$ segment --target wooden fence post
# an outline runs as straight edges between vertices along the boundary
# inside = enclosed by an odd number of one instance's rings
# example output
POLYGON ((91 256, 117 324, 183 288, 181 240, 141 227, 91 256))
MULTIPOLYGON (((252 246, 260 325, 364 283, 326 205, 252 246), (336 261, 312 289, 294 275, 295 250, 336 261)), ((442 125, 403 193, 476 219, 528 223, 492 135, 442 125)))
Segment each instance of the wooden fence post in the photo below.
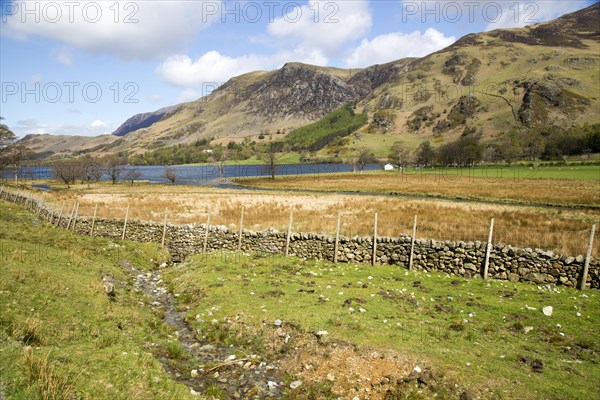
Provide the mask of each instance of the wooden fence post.
POLYGON ((78 218, 79 202, 76 203, 76 208, 74 217, 73 221, 72 230, 75 231, 75 226, 78 218))
POLYGON ((1 188, 0 186, 0 198, 1 200, 4 190, 4 184, 1 188))
POLYGON ((91 229, 90 231, 90 235, 92 238, 94 234, 95 222, 97 214, 98 204, 97 202, 95 205, 93 216, 92 219, 91 229))
POLYGON ((207 220, 205 228, 205 235, 203 247, 203 253, 206 253, 207 249, 209 232, 210 228, 211 210, 209 207, 208 211, 207 220))
POLYGON ((485 258, 483 274, 483 279, 486 280, 488 276, 489 263, 491 248, 492 250, 492 242, 494 223, 494 218, 492 218, 490 223, 490 227, 489 232, 487 244, 485 258))
POLYGON ((66 229, 69 230, 70 228, 73 217, 74 217, 75 209, 77 203, 74 203, 70 216, 68 222, 66 229))
POLYGON ((589 266, 591 258, 591 255, 593 247, 593 243, 595 232, 596 225, 593 224, 591 229, 586 256, 585 260, 579 288, 581 290, 585 290, 589 266))
POLYGON ((291 209, 290 212, 288 226, 286 241, 286 245, 284 254, 286 258, 287 257, 289 253, 289 248, 291 237, 292 226, 293 216, 293 209, 291 209))
POLYGON ((123 241, 125 240, 127 223, 128 221, 128 217, 130 205, 128 204, 126 211, 124 223, 123 229, 122 236, 121 240, 123 241))
POLYGON ((338 257, 339 236, 340 231, 341 213, 338 209, 337 223, 336 228, 335 240, 334 251, 334 255, 333 259, 334 263, 337 263, 338 257))
POLYGON ((161 242, 161 246, 164 247, 165 243, 166 234, 167 226, 167 214, 168 212, 166 207, 164 213, 163 229, 161 242))
POLYGON ((412 235, 411 240, 410 252, 409 259, 409 270, 412 270, 413 266, 414 254, 414 248, 416 236, 417 224, 417 215, 414 216, 412 235))
POLYGON ((376 260, 377 240, 377 232, 378 218, 378 214, 379 213, 375 212, 374 217, 374 226, 373 239, 372 260, 372 265, 376 265, 376 260))
POLYGON ((237 251, 240 252, 241 252, 242 243, 243 233, 243 225, 244 219, 245 207, 242 207, 241 211, 240 222, 239 232, 238 241, 238 246, 237 251))
POLYGON ((66 206, 66 201, 63 201, 62 207, 61 207, 59 215, 55 226, 58 227, 60 226, 60 221, 61 221, 65 206, 66 206))
POLYGON ((39 218, 40 214, 45 202, 43 196, 41 202, 37 202, 36 218, 39 218))

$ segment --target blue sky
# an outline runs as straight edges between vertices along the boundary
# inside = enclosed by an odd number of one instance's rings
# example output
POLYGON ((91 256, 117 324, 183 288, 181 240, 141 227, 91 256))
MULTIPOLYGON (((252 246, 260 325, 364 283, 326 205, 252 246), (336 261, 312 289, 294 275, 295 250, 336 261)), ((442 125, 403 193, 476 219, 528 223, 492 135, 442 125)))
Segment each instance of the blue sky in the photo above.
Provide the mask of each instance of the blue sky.
POLYGON ((199 98, 210 89, 234 76, 250 71, 275 69, 290 61, 347 68, 362 67, 408 57, 425 55, 449 45, 465 34, 542 22, 588 6, 596 1, 433 1, 386 0, 236 1, 191 0, 147 1, 106 0, 86 1, 0 0, 0 115, 16 134, 45 133, 75 135, 96 135, 110 133, 132 115, 199 98))

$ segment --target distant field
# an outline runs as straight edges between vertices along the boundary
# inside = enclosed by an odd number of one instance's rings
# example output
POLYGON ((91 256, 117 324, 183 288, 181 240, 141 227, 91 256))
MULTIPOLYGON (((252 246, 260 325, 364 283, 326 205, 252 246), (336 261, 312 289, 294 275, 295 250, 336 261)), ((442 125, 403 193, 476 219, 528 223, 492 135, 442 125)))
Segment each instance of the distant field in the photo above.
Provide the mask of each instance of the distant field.
POLYGON ((496 281, 467 280, 440 274, 411 272, 401 268, 336 265, 332 263, 271 256, 224 254, 193 257, 188 263, 171 271, 166 278, 182 300, 182 306, 189 307, 188 319, 206 338, 226 344, 246 343, 279 359, 291 375, 303 381, 303 387, 320 384, 323 398, 357 398, 382 399, 389 388, 393 399, 461 399, 470 398, 493 399, 595 399, 600 390, 600 384, 596 378, 600 373, 600 334, 598 330, 600 299, 598 291, 581 292, 496 281), (423 371, 430 370, 434 373, 422 385, 402 379, 417 366, 423 371), (321 346, 315 342, 313 332, 326 331, 321 346), (542 312, 544 306, 553 306, 553 315, 545 316, 542 312), (278 329, 273 322, 279 319, 282 327, 278 329), (370 381, 368 393, 363 384, 370 381), (331 343, 345 343, 336 348, 331 343))
POLYGON ((258 187, 280 189, 303 189, 323 191, 371 192, 375 193, 421 195, 427 196, 507 202, 515 202, 527 204, 600 207, 600 166, 547 167, 533 168, 518 166, 510 168, 434 169, 410 170, 403 174, 396 171, 385 172, 381 171, 358 173, 282 176, 273 180, 262 178, 246 178, 237 180, 243 185, 258 187))

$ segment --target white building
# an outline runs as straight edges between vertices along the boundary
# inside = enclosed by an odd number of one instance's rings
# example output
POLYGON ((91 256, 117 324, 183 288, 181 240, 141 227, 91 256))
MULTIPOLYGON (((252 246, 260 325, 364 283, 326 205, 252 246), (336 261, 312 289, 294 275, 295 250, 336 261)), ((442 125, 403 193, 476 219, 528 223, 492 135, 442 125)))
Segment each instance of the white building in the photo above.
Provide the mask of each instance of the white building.
POLYGON ((388 164, 385 165, 384 168, 385 171, 389 171, 394 170, 394 166, 393 165, 388 163, 388 164))

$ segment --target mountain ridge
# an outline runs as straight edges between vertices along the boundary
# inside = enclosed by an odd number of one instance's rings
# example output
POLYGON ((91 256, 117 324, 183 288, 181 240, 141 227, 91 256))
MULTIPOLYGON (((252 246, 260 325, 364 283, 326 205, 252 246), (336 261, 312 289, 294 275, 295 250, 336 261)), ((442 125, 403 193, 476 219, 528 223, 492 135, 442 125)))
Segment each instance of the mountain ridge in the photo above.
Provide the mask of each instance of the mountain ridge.
POLYGON ((217 143, 240 142, 244 140, 259 141, 270 132, 287 132, 316 121, 345 104, 352 103, 357 112, 367 112, 370 121, 339 148, 323 149, 327 153, 341 155, 350 153, 363 145, 384 156, 393 142, 399 140, 414 148, 423 139, 441 143, 456 139, 467 131, 473 131, 487 141, 494 141, 533 128, 547 126, 567 126, 600 121, 600 73, 600 2, 591 6, 551 21, 519 28, 503 29, 465 35, 450 46, 420 58, 407 58, 359 69, 323 67, 291 62, 276 70, 251 72, 233 78, 207 96, 194 101, 173 106, 165 114, 142 113, 130 118, 129 128, 151 121, 149 125, 129 132, 94 153, 100 155, 117 151, 139 154, 162 147, 210 139, 217 143))

